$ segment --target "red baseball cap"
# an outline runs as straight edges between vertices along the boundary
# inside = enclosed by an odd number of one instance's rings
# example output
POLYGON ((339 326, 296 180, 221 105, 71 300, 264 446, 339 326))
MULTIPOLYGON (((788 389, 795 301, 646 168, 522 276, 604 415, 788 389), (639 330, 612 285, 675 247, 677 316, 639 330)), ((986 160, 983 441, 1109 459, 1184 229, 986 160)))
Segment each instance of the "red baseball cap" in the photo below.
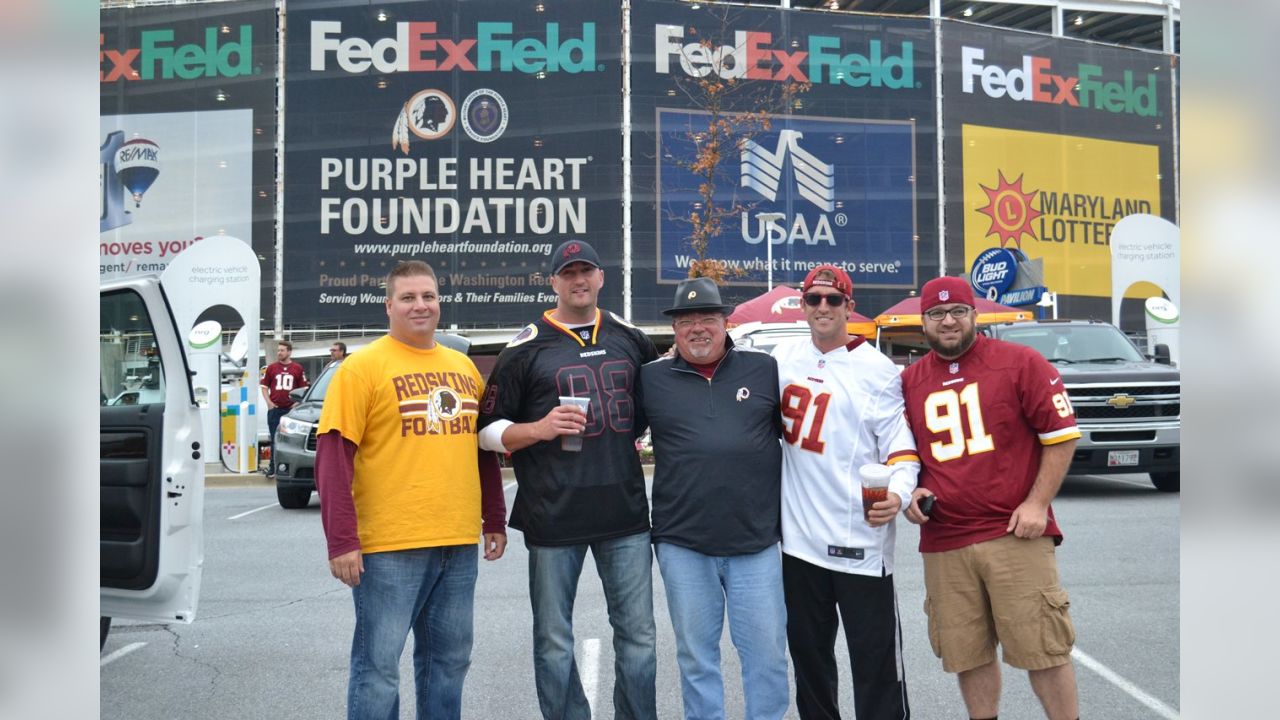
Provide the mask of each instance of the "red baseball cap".
POLYGON ((802 285, 802 292, 806 292, 815 286, 831 287, 846 296, 851 296, 852 290, 852 282, 846 271, 834 265, 824 264, 816 267, 807 274, 802 285), (834 279, 819 278, 815 277, 824 271, 834 274, 834 279))
POLYGON ((933 307, 941 304, 960 303, 972 307, 976 306, 972 289, 969 282, 965 278, 948 276, 932 279, 923 286, 921 293, 921 313, 926 312, 933 307))

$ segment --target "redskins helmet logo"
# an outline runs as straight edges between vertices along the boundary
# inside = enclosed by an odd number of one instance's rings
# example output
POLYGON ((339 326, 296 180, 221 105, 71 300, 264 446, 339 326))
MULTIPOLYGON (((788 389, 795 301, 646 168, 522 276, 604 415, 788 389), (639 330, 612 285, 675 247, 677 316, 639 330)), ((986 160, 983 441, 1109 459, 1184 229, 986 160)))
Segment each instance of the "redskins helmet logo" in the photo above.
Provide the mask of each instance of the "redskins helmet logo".
POLYGON ((440 420, 452 420, 458 417, 462 408, 461 400, 453 389, 446 386, 441 386, 434 389, 430 396, 430 409, 436 418, 440 420))

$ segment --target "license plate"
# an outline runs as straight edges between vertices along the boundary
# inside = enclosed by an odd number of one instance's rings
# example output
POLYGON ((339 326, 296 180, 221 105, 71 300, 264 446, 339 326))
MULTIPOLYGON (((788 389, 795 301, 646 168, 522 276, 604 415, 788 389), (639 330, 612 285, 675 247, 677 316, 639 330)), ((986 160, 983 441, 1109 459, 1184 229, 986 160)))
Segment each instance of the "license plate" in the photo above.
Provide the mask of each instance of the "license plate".
POLYGON ((1107 467, 1131 466, 1135 466, 1139 464, 1139 450, 1114 450, 1108 452, 1107 463, 1107 467))

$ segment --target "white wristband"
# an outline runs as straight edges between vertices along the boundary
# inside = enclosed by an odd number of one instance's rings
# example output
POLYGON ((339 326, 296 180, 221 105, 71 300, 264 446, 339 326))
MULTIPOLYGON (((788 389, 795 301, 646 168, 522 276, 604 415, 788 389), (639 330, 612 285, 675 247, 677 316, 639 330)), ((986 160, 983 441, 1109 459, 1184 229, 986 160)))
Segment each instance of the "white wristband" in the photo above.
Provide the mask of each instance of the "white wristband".
POLYGON ((504 453, 509 452, 502 442, 502 436, 506 429, 514 424, 511 420, 500 419, 494 421, 479 432, 479 445, 482 449, 495 452, 504 453))

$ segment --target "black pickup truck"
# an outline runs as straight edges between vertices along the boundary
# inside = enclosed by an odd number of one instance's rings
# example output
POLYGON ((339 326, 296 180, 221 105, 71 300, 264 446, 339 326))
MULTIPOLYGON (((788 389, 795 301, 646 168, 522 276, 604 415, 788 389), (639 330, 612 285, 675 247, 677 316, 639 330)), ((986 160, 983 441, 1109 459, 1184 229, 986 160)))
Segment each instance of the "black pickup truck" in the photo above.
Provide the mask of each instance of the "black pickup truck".
POLYGON ((1031 322, 993 324, 982 329, 989 336, 1033 347, 1058 368, 1074 409, 1082 436, 1074 455, 1069 474, 1149 473, 1155 489, 1166 492, 1180 491, 1180 372, 1169 364, 1167 349, 1157 345, 1155 357, 1147 357, 1115 325, 1095 320, 1043 320, 1031 322))

